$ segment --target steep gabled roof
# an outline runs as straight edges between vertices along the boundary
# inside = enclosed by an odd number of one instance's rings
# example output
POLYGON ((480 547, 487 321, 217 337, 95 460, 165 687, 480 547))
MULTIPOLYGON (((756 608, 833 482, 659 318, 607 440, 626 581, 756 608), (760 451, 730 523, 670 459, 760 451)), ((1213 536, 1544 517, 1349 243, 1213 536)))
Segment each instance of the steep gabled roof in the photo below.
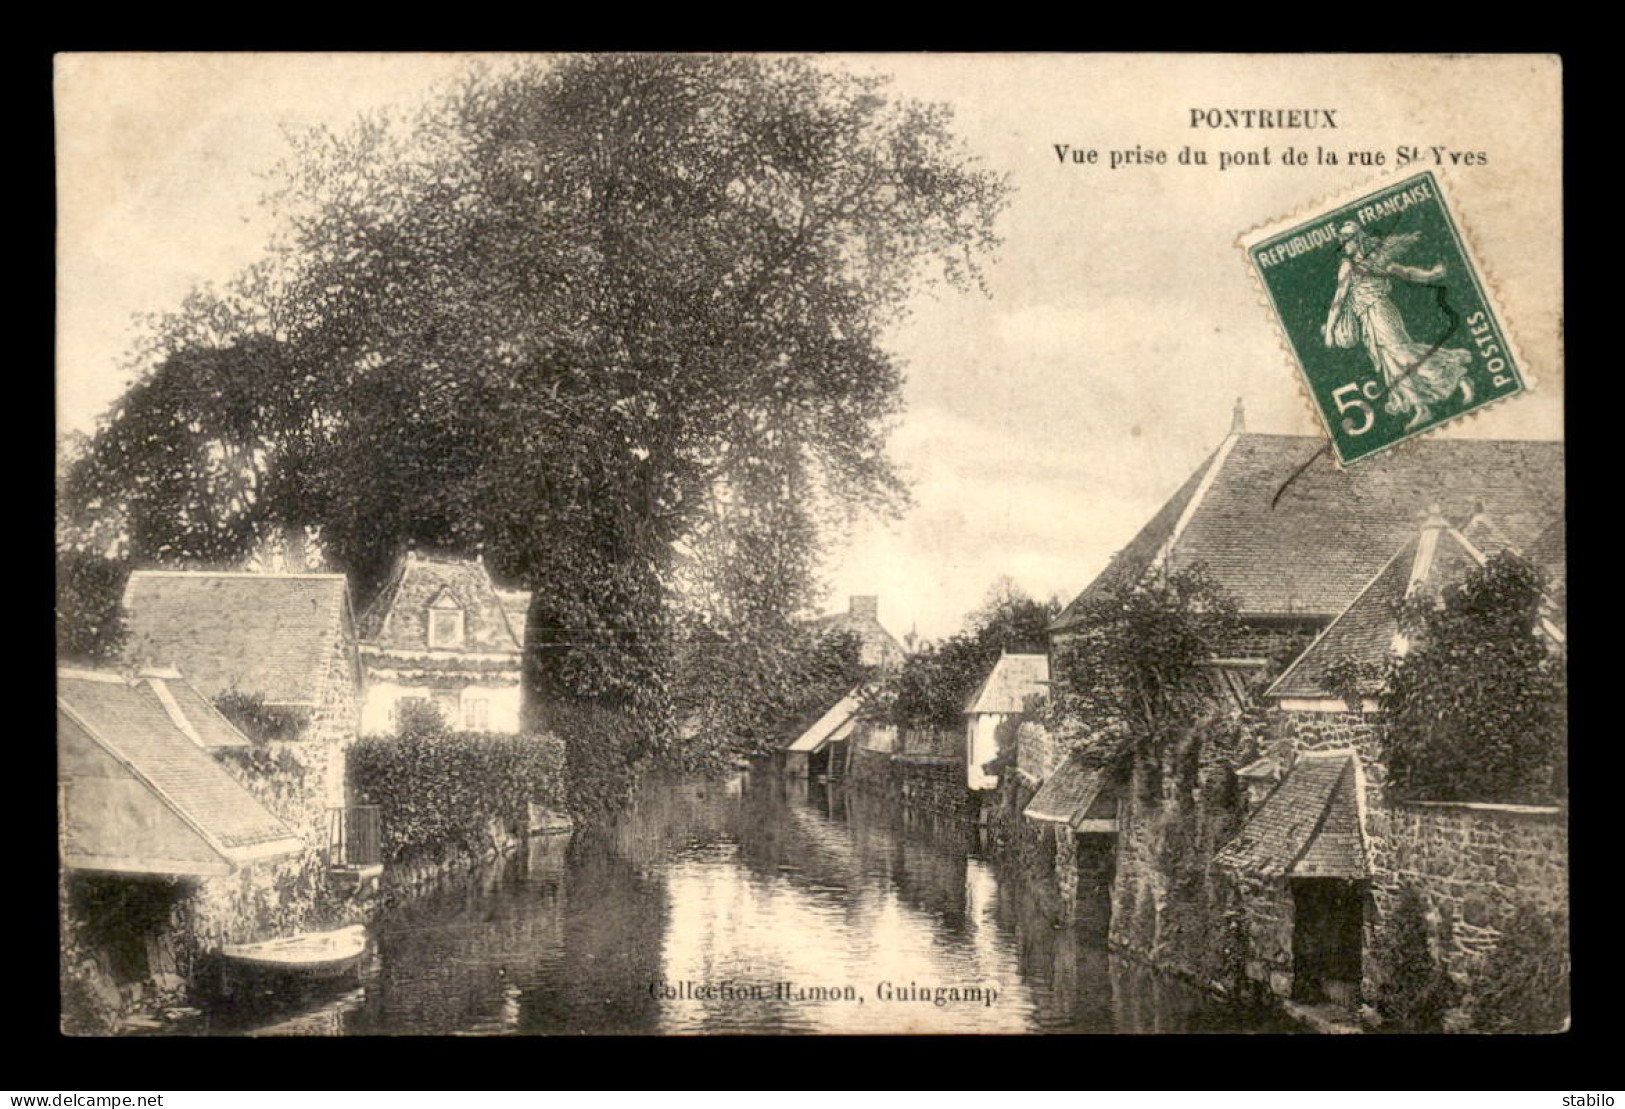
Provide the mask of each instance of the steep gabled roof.
POLYGON ((1059 614, 1051 626, 1056 630, 1077 624, 1091 603, 1129 586, 1143 577, 1162 550, 1174 536, 1178 525, 1219 456, 1220 451, 1209 456, 1128 544, 1118 552, 1082 593, 1059 614))
POLYGON ((991 671, 968 700, 965 712, 969 714, 995 713, 1000 714, 1017 714, 1023 712, 1027 697, 1048 692, 1049 658, 1043 654, 1002 654, 991 671))
MULTIPOLYGON (((1347 660, 1375 671, 1381 668, 1401 644, 1398 611, 1404 600, 1412 595, 1439 596, 1448 587, 1462 581, 1471 570, 1484 564, 1488 555, 1466 537, 1465 532, 1436 521, 1409 539, 1350 604, 1265 692, 1268 698, 1324 698, 1336 695, 1326 687, 1325 672, 1332 663, 1347 660)), ((1499 530, 1480 517, 1467 528, 1483 538, 1507 548, 1499 530)))
POLYGON ((1562 519, 1557 519, 1528 546, 1527 555, 1546 575, 1546 592, 1552 603, 1550 615, 1561 624, 1565 620, 1567 591, 1566 564, 1566 522, 1562 519))
POLYGON ((1085 765, 1074 757, 1066 761, 1049 776, 1023 811, 1023 816, 1044 822, 1063 823, 1076 828, 1090 820, 1112 820, 1116 818, 1114 792, 1110 787, 1109 771, 1102 767, 1085 765))
POLYGON ((304 846, 290 830, 212 759, 173 713, 172 705, 197 699, 178 678, 160 682, 167 692, 183 692, 167 706, 149 682, 131 683, 114 673, 59 669, 57 679, 59 770, 68 793, 64 853, 71 866, 141 873, 224 873, 251 860, 297 851, 304 846))
POLYGON ((812 753, 821 749, 830 742, 845 739, 853 730, 857 722, 857 714, 861 705, 861 688, 853 690, 841 698, 816 721, 786 746, 787 751, 812 753))
POLYGON ((1362 878, 1368 875, 1357 793, 1357 754, 1343 752, 1305 752, 1233 839, 1215 855, 1216 864, 1264 877, 1323 877, 1362 878))
POLYGON ((1562 510, 1563 448, 1560 442, 1424 439, 1339 469, 1320 437, 1235 433, 1226 440, 1052 626, 1059 630, 1079 623, 1089 602, 1119 584, 1137 581, 1159 563, 1174 571, 1201 563, 1237 602, 1242 615, 1329 617, 1343 611, 1413 528, 1416 512, 1437 503, 1447 519, 1465 521, 1482 509, 1513 543, 1528 543, 1562 510))
POLYGON ((251 743, 227 718, 174 670, 149 670, 142 671, 137 686, 146 694, 158 700, 175 723, 201 746, 209 750, 250 748, 251 743))
POLYGON ((359 618, 359 636, 364 643, 393 650, 428 651, 427 612, 431 606, 460 608, 464 614, 464 638, 461 650, 469 652, 518 652, 522 633, 510 629, 503 603, 481 559, 431 555, 408 551, 397 563, 388 582, 359 618))
POLYGON ((177 668, 207 698, 229 690, 263 696, 268 703, 310 705, 322 700, 324 679, 334 645, 354 639, 346 578, 332 574, 269 574, 202 571, 135 571, 130 577, 124 597, 128 636, 123 654, 134 664, 177 668))

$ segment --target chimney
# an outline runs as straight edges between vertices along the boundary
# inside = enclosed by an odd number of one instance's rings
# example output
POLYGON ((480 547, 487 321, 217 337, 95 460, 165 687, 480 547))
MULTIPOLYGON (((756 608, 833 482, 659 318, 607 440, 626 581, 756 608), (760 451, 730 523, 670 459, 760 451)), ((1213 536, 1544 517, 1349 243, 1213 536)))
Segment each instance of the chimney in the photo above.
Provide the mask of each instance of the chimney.
POLYGON ((1234 404, 1232 416, 1231 434, 1245 433, 1245 415, 1243 398, 1238 397, 1234 404))
POLYGON ((1435 501, 1423 513, 1419 513, 1420 521, 1420 532, 1416 553, 1406 591, 1408 598, 1430 577, 1440 535, 1450 525, 1443 515, 1441 506, 1435 501))
POLYGON ((878 619, 878 596, 874 595, 859 596, 854 594, 850 599, 850 615, 855 618, 878 619))

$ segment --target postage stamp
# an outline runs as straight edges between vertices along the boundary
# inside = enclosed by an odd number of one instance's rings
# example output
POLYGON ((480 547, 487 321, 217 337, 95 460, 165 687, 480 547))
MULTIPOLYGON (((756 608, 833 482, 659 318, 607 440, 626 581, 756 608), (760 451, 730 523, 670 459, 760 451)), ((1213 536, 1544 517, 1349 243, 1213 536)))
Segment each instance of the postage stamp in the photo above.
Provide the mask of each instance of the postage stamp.
POLYGON ((1348 464, 1526 389, 1528 378, 1434 174, 1422 171, 1308 215, 1299 214, 1244 235, 1240 242, 1278 320, 1339 461, 1348 464))

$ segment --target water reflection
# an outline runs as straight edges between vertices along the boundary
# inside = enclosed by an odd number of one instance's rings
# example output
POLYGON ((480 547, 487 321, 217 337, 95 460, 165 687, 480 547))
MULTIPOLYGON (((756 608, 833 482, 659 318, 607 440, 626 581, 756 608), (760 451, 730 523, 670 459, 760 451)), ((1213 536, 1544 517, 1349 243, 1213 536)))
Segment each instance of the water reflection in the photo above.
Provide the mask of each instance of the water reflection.
POLYGON ((246 1024, 215 1013, 211 1031, 267 1035, 845 1032, 1234 1031, 1257 1029, 1182 984, 1105 952, 1106 889, 1088 891, 1078 924, 1064 923, 1052 884, 1021 880, 979 857, 963 826, 908 814, 886 800, 759 772, 724 781, 650 784, 621 819, 603 829, 531 840, 527 851, 416 899, 376 924, 377 957, 363 987, 246 1024))

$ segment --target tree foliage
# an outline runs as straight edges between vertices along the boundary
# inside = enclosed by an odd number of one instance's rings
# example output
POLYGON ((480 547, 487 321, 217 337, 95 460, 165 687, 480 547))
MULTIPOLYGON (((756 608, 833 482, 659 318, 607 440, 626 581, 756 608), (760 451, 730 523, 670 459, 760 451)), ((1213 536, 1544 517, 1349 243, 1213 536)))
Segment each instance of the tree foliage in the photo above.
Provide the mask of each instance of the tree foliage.
POLYGON ((884 690, 884 708, 893 724, 901 728, 960 728, 968 699, 987 676, 1002 653, 1043 653, 1047 648, 1047 628, 1060 610, 1059 600, 1036 601, 1005 579, 993 585, 981 606, 967 617, 962 631, 939 643, 931 644, 909 656, 884 690))
POLYGON ((1537 631, 1542 605, 1541 573, 1526 560, 1505 551, 1445 590, 1441 598, 1416 597, 1400 611, 1401 628, 1414 645, 1392 668, 1379 701, 1391 716, 1386 749, 1392 783, 1401 796, 1440 801, 1540 802, 1563 790, 1561 767, 1566 743, 1566 658, 1537 631))
POLYGON ((769 633, 731 639, 698 631, 688 638, 681 656, 677 683, 684 693, 679 707, 685 730, 701 739, 703 744, 724 755, 765 753, 797 735, 845 695, 874 678, 873 668, 863 665, 861 639, 850 632, 823 634, 806 626, 789 624, 769 633))
POLYGON ((975 282, 1004 195, 1003 181, 971 165, 950 134, 947 109, 900 99, 879 79, 850 77, 809 61, 735 56, 582 56, 471 73, 417 111, 371 115, 343 134, 316 132, 300 140, 271 197, 284 228, 268 259, 220 293, 200 292, 149 330, 148 371, 115 406, 65 490, 76 514, 116 516, 133 557, 164 562, 240 557, 269 524, 314 525, 365 601, 404 542, 483 552, 497 573, 532 590, 527 674, 543 705, 563 696, 596 698, 654 722, 671 709, 677 589, 731 642, 776 625, 807 601, 825 506, 896 507, 905 495, 884 449, 903 379, 881 338, 923 279, 975 282))
POLYGON ((1073 734, 1083 741, 1120 744, 1125 736, 1144 753, 1184 734, 1201 717, 1213 694, 1199 667, 1222 653, 1236 631, 1236 604, 1200 565, 1108 591, 1089 602, 1076 632, 1062 639, 1051 654, 1051 697, 1046 708, 1047 724, 1059 734, 1073 734))
POLYGON ((56 652, 58 659, 95 665, 115 659, 126 634, 121 609, 122 594, 128 574, 127 567, 92 552, 59 548, 56 555, 56 592, 55 596, 56 652))

